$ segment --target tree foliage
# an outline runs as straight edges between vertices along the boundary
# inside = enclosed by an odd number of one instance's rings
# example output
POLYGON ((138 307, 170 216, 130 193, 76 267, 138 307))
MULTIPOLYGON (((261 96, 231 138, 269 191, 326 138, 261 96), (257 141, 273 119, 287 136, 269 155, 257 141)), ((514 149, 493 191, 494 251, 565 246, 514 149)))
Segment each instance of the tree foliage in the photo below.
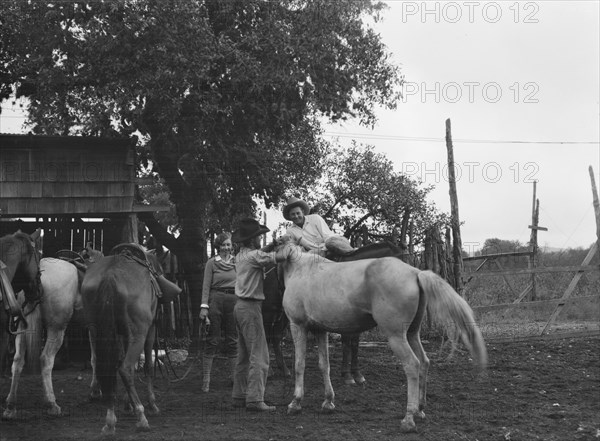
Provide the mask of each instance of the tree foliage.
POLYGON ((390 64, 381 38, 363 23, 366 15, 377 16, 383 5, 366 1, 189 1, 125 0, 117 2, 18 2, 1 4, 3 61, 0 69, 1 81, 0 98, 13 92, 31 98, 30 114, 35 133, 53 134, 120 135, 141 134, 148 142, 149 153, 171 193, 180 215, 193 205, 225 215, 225 208, 246 212, 252 205, 252 196, 264 197, 268 205, 277 200, 293 178, 308 181, 317 177, 323 146, 317 139, 319 125, 315 115, 337 120, 358 116, 365 125, 374 123, 376 105, 394 106, 400 79, 396 67, 390 64), (189 193, 200 203, 190 204, 189 193))
POLYGON ((309 192, 308 197, 317 211, 329 220, 342 227, 344 234, 348 237, 364 236, 365 228, 368 242, 384 239, 398 242, 405 246, 411 233, 413 242, 421 243, 427 230, 432 227, 443 228, 447 223, 446 217, 437 211, 433 205, 427 203, 426 198, 432 187, 424 187, 417 181, 395 171, 392 163, 385 155, 376 152, 372 146, 365 146, 354 143, 348 148, 339 147, 332 149, 325 162, 323 177, 316 191, 309 192), (413 229, 409 231, 411 224, 413 229))
MULTIPOLYGON (((320 121, 355 118, 368 125, 374 124, 377 106, 395 107, 402 80, 397 67, 392 64, 380 37, 366 23, 368 17, 377 20, 384 4, 368 0, 226 0, 118 0, 114 1, 0 2, 0 100, 12 96, 29 98, 30 123, 34 134, 112 136, 137 136, 140 140, 140 162, 150 164, 163 180, 175 207, 181 234, 176 240, 160 230, 155 218, 144 219, 163 244, 181 256, 187 273, 201 274, 209 219, 217 219, 223 228, 230 228, 235 217, 253 212, 255 198, 262 198, 267 205, 278 202, 285 190, 298 187, 305 188, 320 177, 326 146, 319 138, 320 121)), ((192 291, 199 291, 197 279, 191 285, 192 291)))

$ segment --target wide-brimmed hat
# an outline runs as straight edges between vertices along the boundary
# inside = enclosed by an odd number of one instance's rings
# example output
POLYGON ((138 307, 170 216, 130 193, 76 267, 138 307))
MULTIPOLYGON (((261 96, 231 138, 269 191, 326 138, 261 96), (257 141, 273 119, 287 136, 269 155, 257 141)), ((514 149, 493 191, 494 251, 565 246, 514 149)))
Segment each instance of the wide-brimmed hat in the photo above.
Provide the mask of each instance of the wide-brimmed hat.
POLYGON ((252 238, 263 234, 271 230, 266 226, 261 224, 256 220, 252 218, 244 218, 239 221, 238 228, 232 234, 232 242, 244 242, 252 238))
POLYGON ((302 211, 303 211, 304 215, 309 215, 310 209, 307 203, 295 197, 290 197, 287 202, 287 204, 283 209, 283 215, 286 220, 290 220, 289 215, 290 210, 296 207, 301 207, 302 211))

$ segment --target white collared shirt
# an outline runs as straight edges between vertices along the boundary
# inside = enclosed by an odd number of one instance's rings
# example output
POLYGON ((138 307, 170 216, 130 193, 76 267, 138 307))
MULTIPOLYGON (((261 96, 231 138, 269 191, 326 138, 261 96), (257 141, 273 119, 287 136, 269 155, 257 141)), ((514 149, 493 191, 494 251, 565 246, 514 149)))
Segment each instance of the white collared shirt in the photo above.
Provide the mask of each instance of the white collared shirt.
POLYGON ((317 248, 319 244, 324 243, 326 239, 335 235, 320 215, 314 214, 305 215, 304 225, 300 227, 294 224, 289 228, 287 229, 286 234, 293 237, 299 243, 306 248, 311 249, 317 248))

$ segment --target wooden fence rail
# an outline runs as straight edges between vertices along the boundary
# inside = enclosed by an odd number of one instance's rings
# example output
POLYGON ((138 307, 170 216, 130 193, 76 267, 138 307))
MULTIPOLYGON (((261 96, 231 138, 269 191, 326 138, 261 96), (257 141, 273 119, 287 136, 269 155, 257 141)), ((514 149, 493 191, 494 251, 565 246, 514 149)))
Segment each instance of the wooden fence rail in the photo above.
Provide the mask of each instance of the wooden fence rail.
POLYGON ((578 265, 574 266, 543 267, 515 270, 494 271, 466 273, 466 275, 487 276, 495 276, 518 275, 524 275, 536 273, 549 273, 572 272, 579 272, 600 271, 600 265, 578 265))

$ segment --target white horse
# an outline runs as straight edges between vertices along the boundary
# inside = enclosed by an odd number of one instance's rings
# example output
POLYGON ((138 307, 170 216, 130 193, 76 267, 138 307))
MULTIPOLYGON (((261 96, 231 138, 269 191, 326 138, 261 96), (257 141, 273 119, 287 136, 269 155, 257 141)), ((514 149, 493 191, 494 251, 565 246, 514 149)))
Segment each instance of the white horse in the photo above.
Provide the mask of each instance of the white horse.
POLYGON ((376 326, 387 337, 389 345, 403 366, 407 379, 407 410, 401 425, 402 431, 416 431, 414 417, 424 418, 426 399, 426 380, 429 362, 420 340, 420 326, 426 309, 445 326, 455 323, 474 358, 483 368, 487 362, 487 353, 481 333, 474 320, 471 308, 444 280, 432 272, 419 270, 393 257, 336 263, 312 253, 303 253, 295 244, 290 243, 279 246, 291 247, 287 259, 283 264, 285 287, 283 306, 290 320, 295 349, 295 387, 293 400, 288 406, 288 414, 301 411, 300 403, 304 394, 304 377, 307 334, 310 329, 318 341, 319 365, 325 385, 325 399, 322 405, 323 411, 334 411, 334 393, 330 379, 330 368, 328 355, 327 332, 348 333, 363 332, 376 326))
POLYGON ((6 407, 2 418, 13 419, 17 416, 16 404, 18 383, 25 363, 26 354, 29 350, 28 358, 37 356, 34 349, 41 341, 42 322, 47 331, 46 343, 40 357, 42 382, 45 400, 48 406, 47 414, 57 416, 61 414, 61 408, 57 405, 52 382, 52 373, 55 357, 62 345, 66 328, 72 317, 74 310, 82 308, 81 296, 79 292, 79 280, 78 271, 74 265, 66 261, 53 258, 44 258, 40 260, 41 282, 43 293, 42 301, 38 307, 41 312, 30 314, 30 307, 25 312, 28 323, 27 330, 20 328, 15 341, 16 349, 12 366, 12 378, 10 391, 6 401, 6 407))

